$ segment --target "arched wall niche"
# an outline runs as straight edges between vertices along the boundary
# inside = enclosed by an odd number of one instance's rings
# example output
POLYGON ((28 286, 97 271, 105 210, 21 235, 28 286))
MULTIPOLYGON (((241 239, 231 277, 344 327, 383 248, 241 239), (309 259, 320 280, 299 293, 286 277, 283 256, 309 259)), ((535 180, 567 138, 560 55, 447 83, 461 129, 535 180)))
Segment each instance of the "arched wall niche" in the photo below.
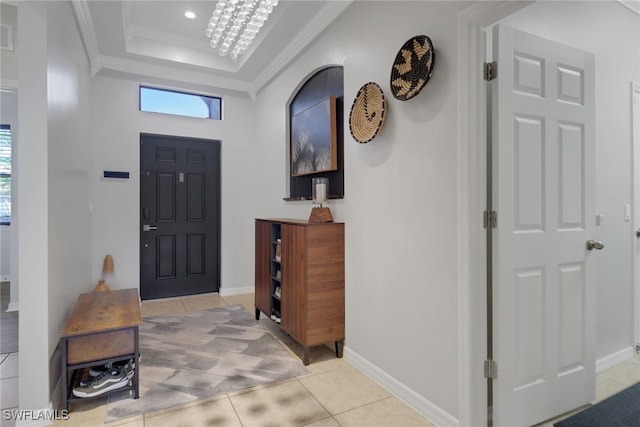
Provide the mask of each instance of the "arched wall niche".
POLYGON ((309 78, 301 84, 290 100, 287 119, 288 127, 289 196, 284 200, 310 200, 312 193, 312 178, 317 177, 326 177, 329 181, 329 191, 328 195, 330 199, 340 199, 344 197, 344 120, 343 116, 344 108, 343 72, 343 66, 327 66, 311 74, 309 78), (337 156, 337 170, 298 176, 291 176, 291 149, 293 142, 293 136, 291 132, 292 117, 330 96, 336 96, 336 105, 335 114, 337 134, 336 142, 337 156))

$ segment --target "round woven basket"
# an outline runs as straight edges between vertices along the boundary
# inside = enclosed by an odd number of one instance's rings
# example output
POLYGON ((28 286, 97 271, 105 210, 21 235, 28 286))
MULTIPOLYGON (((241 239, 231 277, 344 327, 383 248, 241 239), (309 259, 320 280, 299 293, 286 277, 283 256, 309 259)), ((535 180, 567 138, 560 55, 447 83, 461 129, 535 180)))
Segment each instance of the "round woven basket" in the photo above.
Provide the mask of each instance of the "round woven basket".
POLYGON ((349 122, 350 131, 353 138, 360 143, 366 143, 372 140, 378 134, 384 123, 387 106, 383 91, 379 85, 373 82, 369 82, 362 86, 357 93, 350 111, 349 122))
POLYGON ((431 41, 429 37, 425 35, 419 35, 411 38, 400 49, 396 57, 392 67, 390 81, 392 94, 396 99, 404 101, 412 98, 418 94, 430 79, 433 70, 435 59, 435 52, 431 41))

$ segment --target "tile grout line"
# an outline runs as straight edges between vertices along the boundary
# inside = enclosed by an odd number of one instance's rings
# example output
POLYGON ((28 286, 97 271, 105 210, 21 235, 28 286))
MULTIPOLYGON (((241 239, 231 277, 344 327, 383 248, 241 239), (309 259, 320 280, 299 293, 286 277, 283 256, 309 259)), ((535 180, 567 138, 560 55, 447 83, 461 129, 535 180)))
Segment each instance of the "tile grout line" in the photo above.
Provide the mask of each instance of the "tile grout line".
POLYGON ((329 418, 333 419, 339 426, 342 426, 334 416, 318 399, 299 379, 297 376, 296 379, 301 386, 310 394, 313 398, 329 415, 329 417, 325 418, 323 418, 323 420, 329 418))
POLYGON ((244 426, 244 424, 233 402, 233 401, 229 395, 229 393, 227 393, 227 399, 228 399, 235 414, 241 426, 244 426))
MULTIPOLYGON (((330 417, 332 419, 340 426, 342 426, 342 424, 335 418, 334 414, 329 411, 315 395, 312 391, 307 388, 300 380, 297 376, 296 378, 295 378, 298 382, 314 399, 329 415, 329 417, 322 419, 326 419, 330 417)), ((347 412, 349 411, 345 411, 343 412, 347 412)), ((355 409, 357 408, 352 408, 355 409)))

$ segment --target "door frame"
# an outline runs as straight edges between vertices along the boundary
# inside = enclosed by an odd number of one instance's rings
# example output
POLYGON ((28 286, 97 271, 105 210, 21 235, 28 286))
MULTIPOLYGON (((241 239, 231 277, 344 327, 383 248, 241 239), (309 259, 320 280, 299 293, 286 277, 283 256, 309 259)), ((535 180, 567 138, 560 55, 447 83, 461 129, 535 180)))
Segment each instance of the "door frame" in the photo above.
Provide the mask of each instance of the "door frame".
POLYGON ((487 425, 487 389, 483 366, 487 351, 486 232, 483 227, 482 215, 486 207, 487 189, 486 142, 487 128, 486 124, 487 104, 486 88, 482 80, 482 65, 486 59, 485 37, 482 29, 529 5, 535 1, 503 1, 493 2, 477 2, 458 14, 458 223, 458 304, 459 380, 458 387, 459 425, 487 425))
MULTIPOLYGON (((630 82, 630 98, 632 115, 631 120, 632 144, 632 170, 633 177, 631 198, 633 205, 633 222, 634 230, 640 230, 640 197, 638 194, 640 191, 640 82, 630 82)), ((640 238, 634 238, 632 247, 633 259, 633 271, 632 275, 634 283, 634 323, 632 327, 634 343, 634 351, 640 343, 640 261, 637 260, 640 255, 640 238)))

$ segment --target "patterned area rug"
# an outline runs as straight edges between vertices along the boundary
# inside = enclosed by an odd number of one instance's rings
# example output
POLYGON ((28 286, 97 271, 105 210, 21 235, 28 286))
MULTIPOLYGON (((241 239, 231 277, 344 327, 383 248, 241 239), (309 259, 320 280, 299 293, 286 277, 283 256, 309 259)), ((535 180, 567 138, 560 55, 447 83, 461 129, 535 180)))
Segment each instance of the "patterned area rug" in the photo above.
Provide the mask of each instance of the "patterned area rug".
POLYGON ((145 318, 140 328, 140 399, 131 399, 132 392, 113 393, 109 398, 106 417, 107 422, 131 416, 148 413, 221 394, 304 374, 309 372, 299 361, 240 305, 234 305, 208 310, 145 318))

